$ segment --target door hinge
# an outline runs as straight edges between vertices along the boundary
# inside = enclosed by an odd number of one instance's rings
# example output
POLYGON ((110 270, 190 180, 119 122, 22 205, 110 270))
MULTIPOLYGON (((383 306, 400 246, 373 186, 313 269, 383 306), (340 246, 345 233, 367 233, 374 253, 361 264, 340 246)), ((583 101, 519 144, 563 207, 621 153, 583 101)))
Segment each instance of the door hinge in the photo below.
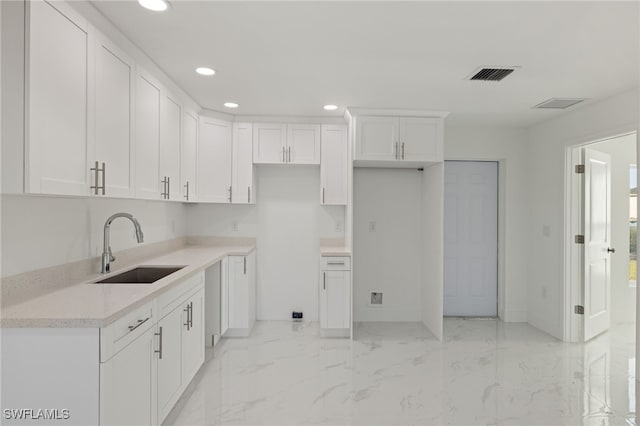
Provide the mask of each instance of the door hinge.
POLYGON ((584 244, 584 235, 575 235, 575 243, 578 244, 584 244))
POLYGON ((585 165, 581 164, 579 165, 575 165, 575 173, 578 174, 584 174, 585 172, 585 165))
POLYGON ((574 313, 576 314, 583 315, 584 313, 584 306, 580 305, 575 305, 574 308, 574 313))

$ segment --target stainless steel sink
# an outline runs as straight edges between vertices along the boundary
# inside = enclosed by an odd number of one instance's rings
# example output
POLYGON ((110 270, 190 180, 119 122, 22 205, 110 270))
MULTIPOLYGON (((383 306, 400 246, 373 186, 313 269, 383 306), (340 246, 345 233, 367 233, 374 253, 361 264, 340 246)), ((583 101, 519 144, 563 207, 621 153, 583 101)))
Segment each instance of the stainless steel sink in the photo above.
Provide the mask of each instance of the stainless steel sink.
POLYGON ((95 282, 97 284, 151 284, 185 267, 186 266, 171 266, 167 267, 161 266, 142 266, 130 270, 95 282))

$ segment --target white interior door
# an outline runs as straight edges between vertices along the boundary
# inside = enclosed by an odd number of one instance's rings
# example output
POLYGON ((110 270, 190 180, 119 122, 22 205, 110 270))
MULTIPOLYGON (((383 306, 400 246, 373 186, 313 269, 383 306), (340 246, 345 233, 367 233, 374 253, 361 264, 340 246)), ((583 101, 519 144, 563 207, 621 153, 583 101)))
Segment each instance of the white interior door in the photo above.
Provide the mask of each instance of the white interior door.
POLYGON ((493 162, 446 161, 445 166, 445 200, 444 204, 445 216, 444 245, 445 253, 444 266, 444 316, 497 316, 497 270, 498 236, 497 232, 498 216, 498 164, 493 162))
POLYGON ((587 340, 609 329, 610 324, 610 274, 611 222, 611 160, 608 154, 585 148, 584 153, 585 174, 584 185, 584 272, 584 339, 587 340))

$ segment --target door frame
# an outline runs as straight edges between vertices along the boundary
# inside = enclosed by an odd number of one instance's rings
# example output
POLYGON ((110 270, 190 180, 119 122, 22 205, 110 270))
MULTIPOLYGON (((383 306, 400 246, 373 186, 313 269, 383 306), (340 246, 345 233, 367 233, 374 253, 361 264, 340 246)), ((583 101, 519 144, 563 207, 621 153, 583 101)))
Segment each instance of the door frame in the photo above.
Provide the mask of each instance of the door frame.
MULTIPOLYGON (((635 134, 639 145, 638 132, 637 128, 624 128, 607 136, 603 135, 596 135, 575 140, 565 148, 564 219, 564 275, 562 309, 563 313, 563 342, 584 342, 584 316, 574 313, 574 306, 582 304, 584 300, 583 291, 584 287, 582 262, 584 245, 574 243, 574 236, 583 232, 583 180, 580 175, 575 173, 575 166, 583 163, 583 149, 593 144, 635 134)), ((640 151, 637 146, 636 155, 640 155, 640 151)), ((639 318, 637 308, 636 322, 639 318)))
MULTIPOLYGON (((465 162, 492 162, 497 163, 498 184, 497 193, 498 198, 497 219, 498 223, 497 230, 497 282, 497 316, 500 320, 505 321, 506 308, 505 301, 506 263, 505 259, 506 253, 505 254, 506 216, 506 200, 507 176, 506 169, 507 160, 503 158, 490 158, 484 157, 480 158, 470 157, 446 157, 444 161, 446 168, 446 162, 450 161, 465 162)), ((442 302, 444 306, 444 298, 442 302)), ((443 284, 444 289, 444 279, 443 284)))

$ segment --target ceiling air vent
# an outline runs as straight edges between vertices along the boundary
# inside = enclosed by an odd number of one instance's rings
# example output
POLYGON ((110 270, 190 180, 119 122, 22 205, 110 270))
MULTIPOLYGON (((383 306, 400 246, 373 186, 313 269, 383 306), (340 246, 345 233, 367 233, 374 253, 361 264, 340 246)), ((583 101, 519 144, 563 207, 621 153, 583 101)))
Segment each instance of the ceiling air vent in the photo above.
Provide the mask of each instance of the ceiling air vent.
POLYGON ((533 107, 535 108, 546 109, 565 109, 584 101, 584 98, 551 98, 533 107))
POLYGON ((502 80, 520 67, 482 67, 475 70, 467 79, 471 80, 482 81, 495 81, 497 82, 502 80))

